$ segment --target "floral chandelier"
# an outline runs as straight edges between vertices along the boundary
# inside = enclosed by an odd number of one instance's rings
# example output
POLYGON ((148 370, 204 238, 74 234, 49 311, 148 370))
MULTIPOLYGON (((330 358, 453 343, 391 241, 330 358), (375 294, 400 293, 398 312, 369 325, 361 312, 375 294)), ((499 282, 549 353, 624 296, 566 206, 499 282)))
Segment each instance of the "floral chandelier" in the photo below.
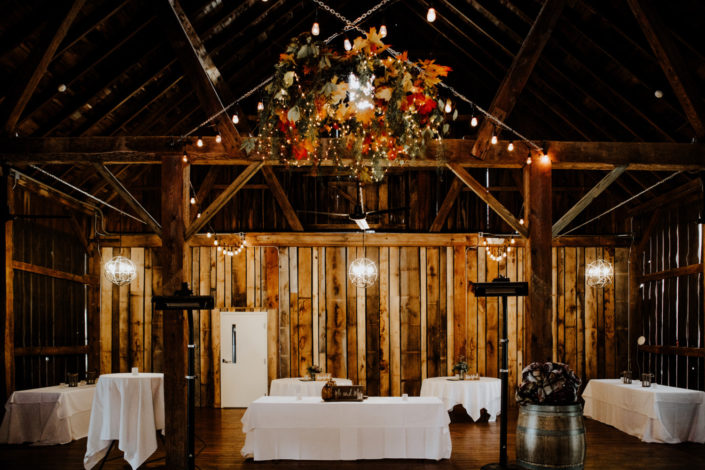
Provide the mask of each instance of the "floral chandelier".
MULTIPOLYGON (((435 64, 433 60, 410 63, 405 52, 394 57, 381 57, 387 47, 373 27, 364 37, 357 37, 352 44, 346 41, 346 51, 336 52, 322 41, 317 41, 308 33, 293 38, 277 64, 272 81, 267 85, 265 98, 259 106, 259 132, 257 136, 244 140, 243 149, 263 159, 275 159, 294 166, 304 162, 316 165, 324 161, 330 161, 343 168, 361 181, 378 181, 382 179, 388 166, 422 156, 429 142, 448 132, 450 123, 445 122, 444 114, 452 111, 452 104, 439 98, 436 86, 450 71, 449 67, 435 64)), ((457 109, 451 116, 457 118, 457 109)))

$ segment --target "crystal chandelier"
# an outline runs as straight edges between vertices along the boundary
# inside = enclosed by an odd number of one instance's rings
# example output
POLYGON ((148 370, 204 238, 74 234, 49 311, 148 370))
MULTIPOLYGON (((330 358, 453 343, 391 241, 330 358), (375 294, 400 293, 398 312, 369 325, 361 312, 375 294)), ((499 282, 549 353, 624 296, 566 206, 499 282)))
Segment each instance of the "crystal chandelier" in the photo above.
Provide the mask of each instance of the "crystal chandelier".
POLYGON ((116 256, 106 262, 104 267, 105 277, 113 283, 119 286, 130 283, 136 276, 136 265, 129 259, 122 256, 116 256))
POLYGON ((603 287, 612 283, 613 277, 613 265, 604 259, 597 259, 597 260, 587 265, 586 270, 586 281, 589 286, 598 287, 603 287))
POLYGON ((366 288, 374 285, 378 277, 378 270, 374 261, 365 257, 354 259, 350 265, 348 274, 352 283, 357 287, 366 288))

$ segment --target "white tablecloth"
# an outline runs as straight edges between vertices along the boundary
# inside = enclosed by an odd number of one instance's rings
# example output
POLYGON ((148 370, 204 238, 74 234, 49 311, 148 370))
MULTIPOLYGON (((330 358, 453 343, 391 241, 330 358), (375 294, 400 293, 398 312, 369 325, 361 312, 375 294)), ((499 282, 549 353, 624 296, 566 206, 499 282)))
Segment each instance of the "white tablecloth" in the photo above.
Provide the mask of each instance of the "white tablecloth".
POLYGON ((91 406, 96 386, 92 385, 82 385, 77 387, 57 386, 19 391, 13 393, 5 405, 6 413, 0 427, 0 443, 17 444, 30 441, 36 445, 64 444, 87 436, 91 406))
POLYGON ((88 470, 98 463, 106 454, 112 440, 117 440, 119 449, 123 451, 125 460, 136 470, 157 448, 156 430, 164 430, 164 396, 163 373, 141 373, 137 375, 124 373, 101 375, 98 381, 91 414, 86 453, 84 459, 84 467, 88 470))
POLYGON ((615 427, 627 433, 638 437, 647 442, 676 443, 686 441, 705 443, 705 392, 653 384, 649 387, 642 387, 640 381, 634 380, 632 384, 623 384, 620 379, 590 380, 583 394, 585 402, 584 415, 615 427))
POLYGON ((420 395, 425 396, 435 396, 442 400, 446 409, 450 410, 458 404, 462 405, 473 420, 478 420, 481 415, 481 409, 485 409, 489 415, 489 421, 495 421, 501 409, 501 380, 496 378, 482 377, 478 380, 447 380, 453 377, 436 377, 423 380, 420 395))
MULTIPOLYGON (((272 380, 270 387, 270 396, 312 396, 321 397, 321 390, 327 381, 320 381, 302 380, 299 378, 281 378, 272 380)), ((348 379, 334 378, 337 385, 352 385, 352 381, 348 379)))
POLYGON ((261 460, 291 459, 298 460, 346 460, 391 458, 438 459, 449 458, 451 454, 451 444, 448 413, 439 399, 431 397, 410 397, 406 401, 399 397, 371 397, 362 402, 325 402, 315 397, 269 397, 260 398, 252 403, 242 418, 243 430, 246 434, 245 444, 241 452, 243 456, 261 460))

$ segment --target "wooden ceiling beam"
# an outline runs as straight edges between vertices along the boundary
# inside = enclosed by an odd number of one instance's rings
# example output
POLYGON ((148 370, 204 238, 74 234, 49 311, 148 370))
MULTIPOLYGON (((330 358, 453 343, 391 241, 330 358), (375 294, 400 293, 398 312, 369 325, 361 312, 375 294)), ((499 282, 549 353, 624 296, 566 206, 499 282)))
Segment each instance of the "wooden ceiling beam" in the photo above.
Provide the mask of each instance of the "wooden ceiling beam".
POLYGON ((552 226, 552 236, 557 237, 560 233, 565 228, 597 197, 614 181, 626 170, 626 166, 622 165, 617 167, 606 175, 592 188, 552 226))
POLYGON ((658 62, 670 84, 685 113, 698 139, 705 137, 705 106, 698 87, 692 77, 686 64, 672 38, 669 30, 663 23, 653 4, 647 0, 628 0, 629 5, 636 19, 652 49, 658 62))
MULTIPOLYGON (((489 113, 501 121, 505 121, 514 107, 557 23, 562 13, 566 0, 547 0, 542 7, 535 21, 521 46, 488 109, 489 113)), ((484 119, 477 134, 477 139, 471 153, 482 160, 487 152, 491 137, 495 132, 495 123, 488 119, 484 119)))
POLYGON ((298 232, 302 232, 304 229, 289 200, 274 172, 271 167, 263 167, 262 170, 264 178, 273 194, 289 225, 292 230, 298 232))
MULTIPOLYGON (((204 147, 196 147, 194 138, 184 138, 177 136, 95 136, 97 137, 0 138, 0 158, 10 164, 83 164, 98 162, 109 164, 137 163, 142 164, 159 164, 161 155, 180 155, 186 151, 192 164, 209 165, 247 165, 255 161, 255 157, 249 157, 240 150, 234 153, 229 151, 221 144, 216 143, 214 137, 203 137, 204 147)), ((557 170, 612 170, 615 166, 627 165, 627 170, 673 171, 678 170, 701 170, 705 168, 705 144, 701 143, 594 142, 544 141, 553 166, 557 170)), ((443 155, 444 161, 434 157, 414 159, 404 163, 404 167, 419 168, 434 168, 445 165, 445 161, 465 167, 490 168, 520 168, 524 166, 526 156, 506 150, 506 141, 491 148, 483 161, 470 156, 474 141, 470 139, 445 139, 440 147, 435 142, 428 146, 427 156, 443 155)), ((281 166, 280 161, 267 159, 264 164, 270 166, 281 166)), ((324 138, 321 147, 324 152, 328 144, 324 138)), ((322 162, 323 166, 334 166, 332 162, 322 162)))
POLYGON ((187 242, 194 234, 199 232, 232 198, 254 175, 264 164, 261 160, 259 162, 248 165, 237 177, 202 213, 201 217, 196 219, 187 229, 185 237, 187 242))
POLYGON ((702 186, 699 178, 695 178, 690 181, 668 192, 654 198, 629 210, 627 213, 628 216, 635 216, 644 213, 653 211, 661 207, 677 202, 681 199, 691 194, 702 191, 702 186))
POLYGON ((452 183, 444 200, 429 230, 431 232, 440 232, 447 218, 454 203, 464 186, 458 178, 455 178, 452 183))
POLYGON ((115 175, 104 165, 99 163, 93 163, 93 167, 108 183, 136 213, 138 217, 158 235, 161 236, 162 231, 161 226, 136 199, 115 175))
POLYGON ((75 211, 90 215, 92 215, 98 210, 96 206, 82 201, 71 196, 46 184, 28 176, 12 168, 11 175, 18 186, 23 188, 40 196, 56 202, 75 211))
POLYGON ((187 77, 194 87, 199 98, 200 104, 209 116, 215 115, 213 122, 221 136, 226 147, 232 151, 239 147, 240 136, 232 121, 225 111, 225 104, 232 102, 233 98, 227 85, 220 72, 212 60, 186 14, 177 0, 159 0, 152 3, 159 12, 159 16, 170 43, 183 67, 187 77))
MULTIPOLYGON (((35 47, 33 52, 29 57, 24 70, 16 74, 16 79, 13 86, 7 95, 8 99, 3 105, 2 119, 4 131, 9 134, 14 131, 24 110, 45 72, 54 55, 67 33, 72 23, 83 7, 85 0, 74 0, 66 12, 61 11, 53 12, 54 16, 40 38, 39 44, 35 47)), ((58 9, 65 4, 60 3, 58 9)))
POLYGON ((514 230, 527 239, 529 233, 526 227, 519 223, 519 220, 508 210, 483 186, 478 182, 460 165, 451 163, 447 165, 460 180, 466 185, 514 230))

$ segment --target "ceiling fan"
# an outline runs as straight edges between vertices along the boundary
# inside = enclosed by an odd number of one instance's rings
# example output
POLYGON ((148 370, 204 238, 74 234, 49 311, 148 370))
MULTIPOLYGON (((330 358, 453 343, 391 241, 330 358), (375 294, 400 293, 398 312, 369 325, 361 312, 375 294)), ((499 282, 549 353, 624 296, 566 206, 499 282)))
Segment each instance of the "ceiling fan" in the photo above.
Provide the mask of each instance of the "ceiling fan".
POLYGON ((369 230, 370 226, 367 220, 367 216, 377 216, 397 212, 404 211, 408 208, 405 207, 381 210, 365 211, 363 199, 363 194, 362 183, 358 181, 357 184, 357 200, 352 212, 350 213, 339 213, 316 211, 309 211, 305 210, 297 212, 304 213, 308 213, 324 215, 331 217, 335 217, 346 218, 355 222, 360 230, 369 230))

